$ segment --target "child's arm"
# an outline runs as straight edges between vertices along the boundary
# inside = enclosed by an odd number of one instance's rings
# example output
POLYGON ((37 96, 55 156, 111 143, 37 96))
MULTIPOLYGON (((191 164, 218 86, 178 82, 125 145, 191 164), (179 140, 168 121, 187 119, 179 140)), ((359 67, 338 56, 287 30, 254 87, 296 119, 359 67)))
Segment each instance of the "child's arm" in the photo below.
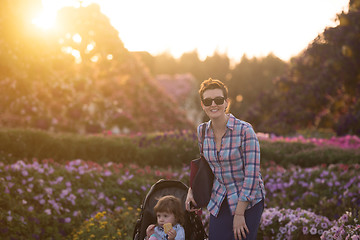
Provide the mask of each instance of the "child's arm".
POLYGON ((180 225, 177 225, 176 231, 176 235, 175 240, 185 240, 185 232, 184 228, 180 225))
POLYGON ((155 230, 154 232, 155 226, 155 224, 150 224, 152 225, 149 225, 146 231, 146 235, 147 235, 146 239, 149 239, 152 234, 154 234, 155 230))

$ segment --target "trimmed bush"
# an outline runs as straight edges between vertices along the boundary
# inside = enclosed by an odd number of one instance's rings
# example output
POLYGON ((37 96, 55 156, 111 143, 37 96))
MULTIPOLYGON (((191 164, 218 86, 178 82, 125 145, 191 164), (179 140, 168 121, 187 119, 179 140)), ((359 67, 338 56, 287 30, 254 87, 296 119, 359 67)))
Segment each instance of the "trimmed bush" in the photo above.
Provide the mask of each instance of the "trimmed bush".
MULTIPOLYGON (((128 136, 100 135, 84 135, 51 133, 39 130, 23 129, 0 129, 0 160, 7 163, 11 163, 20 159, 44 159, 51 158, 60 163, 64 163, 76 159, 80 159, 102 163, 112 162, 117 163, 135 163, 143 166, 148 165, 166 167, 170 165, 180 167, 184 165, 189 165, 190 161, 199 155, 196 133, 189 131, 179 131, 128 136)), ((271 161, 283 166, 297 165, 303 167, 310 167, 322 164, 326 165, 340 163, 348 164, 359 163, 360 155, 360 149, 343 149, 339 147, 329 146, 319 146, 312 143, 293 142, 260 140, 261 150, 261 161, 262 165, 271 161)))

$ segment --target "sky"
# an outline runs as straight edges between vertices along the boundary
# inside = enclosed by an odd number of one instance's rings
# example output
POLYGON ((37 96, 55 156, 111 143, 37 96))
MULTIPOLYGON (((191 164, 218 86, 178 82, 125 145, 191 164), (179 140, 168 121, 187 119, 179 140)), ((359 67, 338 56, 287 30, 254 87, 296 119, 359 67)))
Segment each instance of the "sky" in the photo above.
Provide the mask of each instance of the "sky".
MULTIPOLYGON (((232 61, 239 62, 244 53, 249 57, 262 57, 272 53, 285 61, 298 54, 308 46, 311 41, 327 27, 336 26, 336 14, 346 11, 349 0, 258 0, 254 1, 246 0, 115 0, 83 0, 84 5, 94 2, 100 5, 101 11, 108 16, 113 26, 118 30, 120 38, 129 51, 146 51, 154 55, 168 52, 176 58, 187 52, 197 51, 201 60, 211 56, 216 52, 227 55, 232 61)), ((76 5, 77 0, 42 0, 44 6, 42 18, 38 22, 49 25, 56 14, 57 10, 64 6, 76 5)))

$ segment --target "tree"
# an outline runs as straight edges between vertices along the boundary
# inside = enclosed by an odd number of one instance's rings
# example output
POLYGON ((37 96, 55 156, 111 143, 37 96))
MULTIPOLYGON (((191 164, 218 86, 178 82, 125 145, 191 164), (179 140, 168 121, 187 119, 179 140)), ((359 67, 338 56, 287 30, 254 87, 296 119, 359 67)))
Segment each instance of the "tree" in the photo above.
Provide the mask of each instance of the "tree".
POLYGON ((143 63, 125 49, 116 31, 111 25, 107 17, 100 12, 100 8, 96 5, 76 8, 68 7, 61 10, 58 16, 58 31, 43 33, 28 24, 32 21, 27 12, 27 6, 41 1, 18 0, 14 2, 6 1, 1 9, 0 24, 5 30, 0 33, 0 51, 6 54, 1 55, 0 70, 0 89, 3 94, 0 95, 0 106, 2 110, 0 117, 0 125, 8 127, 32 127, 55 131, 68 131, 86 133, 96 133, 111 129, 116 132, 159 131, 194 128, 193 124, 188 121, 185 114, 177 105, 157 84, 152 78, 143 63))
POLYGON ((290 69, 288 74, 284 76, 277 82, 277 86, 281 94, 277 105, 277 109, 274 110, 272 126, 277 126, 277 129, 290 129, 293 131, 303 128, 331 128, 336 131, 339 135, 348 134, 356 134, 360 135, 360 106, 359 102, 360 90, 360 37, 360 0, 354 0, 349 3, 349 12, 343 12, 338 15, 339 26, 325 29, 308 47, 302 54, 292 60, 290 69))
POLYGON ((230 66, 230 61, 227 55, 224 54, 222 55, 216 52, 215 52, 213 56, 209 56, 205 59, 204 64, 204 70, 205 76, 200 80, 202 81, 211 77, 215 79, 218 79, 225 82, 230 79, 229 78, 230 66))
POLYGON ((264 126, 265 119, 269 118, 269 116, 273 108, 272 104, 274 104, 274 98, 276 97, 274 80, 278 77, 284 74, 287 68, 287 63, 276 57, 270 53, 267 57, 258 59, 256 58, 248 59, 245 54, 240 61, 231 72, 231 78, 228 84, 229 86, 229 95, 231 99, 231 112, 239 117, 252 123, 257 130, 266 131, 266 126, 264 126))

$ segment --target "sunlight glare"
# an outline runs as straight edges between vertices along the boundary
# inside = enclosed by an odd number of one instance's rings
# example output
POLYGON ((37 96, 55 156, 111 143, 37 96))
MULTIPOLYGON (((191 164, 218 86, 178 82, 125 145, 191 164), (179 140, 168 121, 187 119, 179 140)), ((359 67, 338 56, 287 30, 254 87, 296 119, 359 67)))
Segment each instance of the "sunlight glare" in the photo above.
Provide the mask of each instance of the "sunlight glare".
POLYGON ((82 38, 78 33, 74 35, 73 34, 72 40, 73 38, 73 41, 79 44, 80 42, 81 44, 82 38))
POLYGON ((82 62, 81 55, 79 51, 75 49, 72 49, 71 55, 75 57, 75 63, 80 64, 82 62))
POLYGON ((98 62, 99 58, 100 57, 96 55, 94 56, 90 59, 90 60, 95 63, 98 62))
POLYGON ((63 47, 61 48, 62 52, 66 53, 67 54, 71 54, 74 58, 75 56, 75 63, 80 64, 82 61, 80 51, 77 50, 72 48, 73 47, 67 46, 69 47, 63 47))
POLYGON ((61 48, 62 52, 63 52, 67 54, 71 54, 71 53, 73 49, 70 47, 63 47, 61 48))
POLYGON ((95 43, 93 42, 89 44, 88 44, 86 48, 85 53, 87 53, 87 54, 91 52, 95 47, 95 43))
MULTIPOLYGON (((226 54, 234 61, 240 61, 243 55, 261 57, 272 53, 284 60, 287 60, 301 52, 326 27, 335 25, 336 14, 347 8, 349 0, 299 0, 295 1, 281 0, 267 1, 269 0, 249 1, 225 0, 221 2, 201 0, 195 1, 188 0, 170 1, 166 0, 148 1, 144 0, 128 1, 102 0, 42 0, 45 14, 47 15, 34 22, 38 24, 50 24, 49 17, 56 17, 56 11, 65 6, 81 7, 94 3, 100 4, 101 12, 108 16, 112 24, 119 32, 119 36, 129 51, 145 51, 155 55, 167 52, 178 58, 184 53, 196 50, 202 60, 216 52, 222 54, 226 54)), ((69 35, 65 37, 80 43, 81 37, 69 35)), ((92 51, 91 47, 86 51, 92 51)))
POLYGON ((32 20, 32 23, 38 27, 44 30, 49 30, 49 29, 54 27, 55 26, 56 16, 53 14, 49 12, 43 12, 37 17, 32 20))

